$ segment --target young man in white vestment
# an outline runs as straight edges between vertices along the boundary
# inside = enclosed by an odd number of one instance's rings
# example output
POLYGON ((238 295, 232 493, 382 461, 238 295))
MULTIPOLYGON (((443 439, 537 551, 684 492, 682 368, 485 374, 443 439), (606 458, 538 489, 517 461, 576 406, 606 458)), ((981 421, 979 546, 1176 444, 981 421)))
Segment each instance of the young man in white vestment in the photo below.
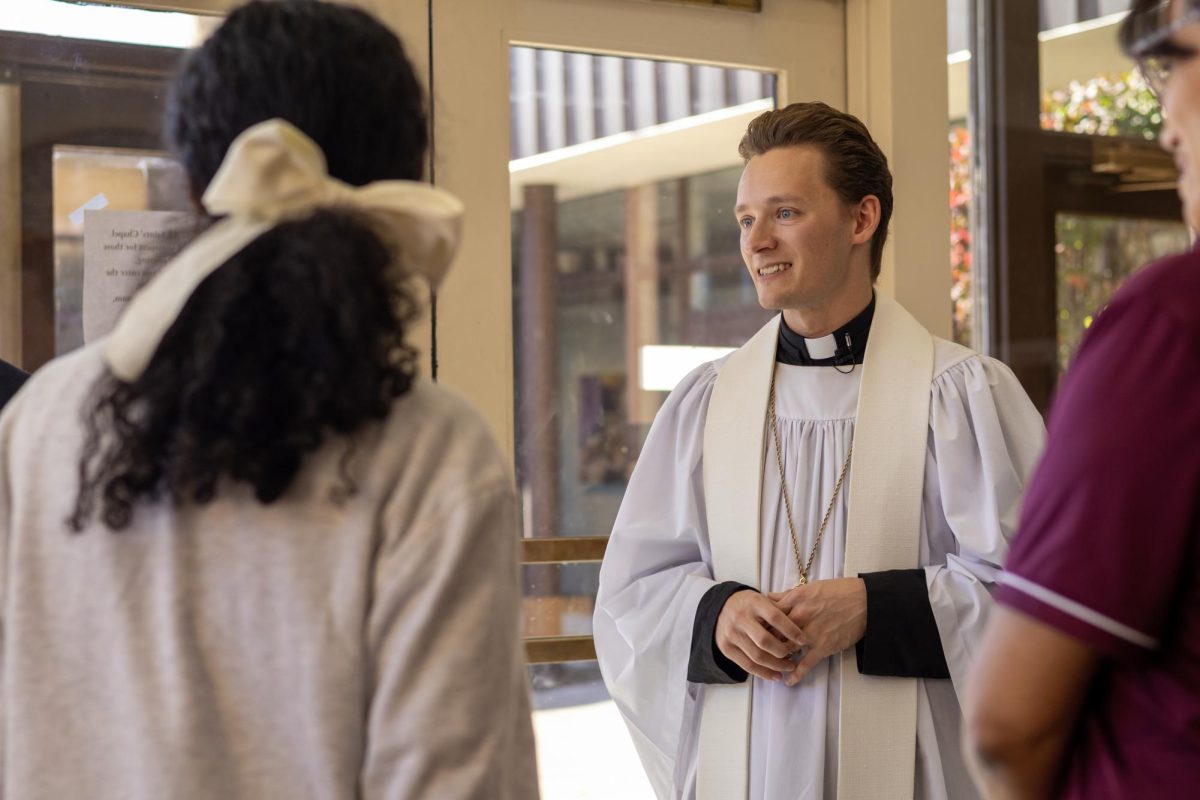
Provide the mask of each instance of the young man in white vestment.
POLYGON ((782 311, 744 346, 724 359, 700 366, 679 384, 656 417, 623 501, 602 566, 594 629, 600 667, 659 797, 710 800, 969 798, 977 796, 961 757, 959 694, 1017 518, 1020 496, 1043 443, 1044 423, 1011 372, 999 362, 930 335, 894 301, 874 291, 893 203, 887 160, 859 120, 820 103, 802 103, 762 114, 752 122, 739 148, 745 162, 734 209, 743 256, 763 307, 782 311))

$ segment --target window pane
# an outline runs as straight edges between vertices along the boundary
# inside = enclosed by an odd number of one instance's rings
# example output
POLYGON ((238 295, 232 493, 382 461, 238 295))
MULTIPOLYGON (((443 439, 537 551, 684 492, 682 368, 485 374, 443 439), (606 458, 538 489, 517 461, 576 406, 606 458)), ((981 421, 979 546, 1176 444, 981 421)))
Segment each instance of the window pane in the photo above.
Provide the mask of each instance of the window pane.
POLYGON ((522 568, 525 588, 523 635, 527 637, 587 636, 592 634, 592 618, 600 564, 596 563, 526 565, 522 568))
POLYGON ((1064 3, 1059 0, 1040 0, 1041 31, 1039 41, 1043 129, 1094 135, 1114 135, 1154 138, 1161 126, 1162 118, 1153 95, 1132 61, 1123 54, 1118 44, 1117 27, 1130 6, 1128 0, 1100 0, 1088 3, 1064 3))
MULTIPOLYGON (((85 270, 90 267, 86 288, 93 296, 90 304, 93 309, 101 294, 112 304, 123 303, 128 295, 190 240, 200 221, 193 213, 184 169, 161 153, 114 148, 55 146, 52 153, 52 191, 54 242, 55 355, 60 355, 85 344, 85 270), (111 265, 138 269, 142 276, 132 283, 118 276, 104 277, 105 265, 98 261, 95 247, 118 247, 127 257, 111 259, 111 265), (88 249, 92 263, 85 263, 85 220, 94 215, 105 220, 111 242, 92 243, 88 249), (169 213, 129 215, 118 212, 173 212, 169 213), (122 289, 118 298, 113 289, 122 289)), ((94 339, 100 332, 94 319, 88 327, 94 339)), ((97 237, 97 229, 92 226, 90 236, 97 237)), ((110 329, 111 319, 104 329, 110 329)))
POLYGON ((1058 353, 1060 370, 1065 370, 1078 347, 1084 333, 1124 280, 1154 259, 1190 248, 1191 238, 1186 226, 1180 222, 1063 214, 1056 215, 1056 242, 1058 325, 1058 353))
POLYGON ((85 308, 100 309, 110 294, 118 301, 130 294, 108 277, 120 276, 111 261, 101 264, 91 257, 85 241, 87 216, 137 212, 173 212, 167 216, 139 217, 136 229, 145 233, 135 250, 121 246, 132 268, 147 272, 183 243, 195 227, 178 216, 191 206, 182 173, 161 154, 161 118, 167 83, 185 49, 197 45, 217 25, 217 18, 112 7, 95 7, 43 0, 6 0, 0 6, 0 157, 7 166, 0 174, 0 357, 33 371, 51 358, 80 346, 84 339, 85 308))
MULTIPOLYGON (((511 104, 515 398, 519 482, 524 501, 524 532, 526 537, 605 536, 612 528, 629 475, 655 414, 669 391, 690 369, 740 344, 768 319, 740 257, 739 238, 732 211, 742 164, 736 148, 750 118, 774 106, 774 76, 747 70, 516 47, 510 50, 511 104)), ((535 713, 543 796, 548 800, 653 797, 628 733, 605 690, 595 662, 533 665, 535 713)), ((599 563, 525 566, 525 632, 527 636, 590 635, 599 563)))
POLYGON ((947 0, 948 42, 947 66, 949 97, 949 112, 950 300, 952 308, 953 340, 967 346, 976 346, 973 328, 975 321, 973 312, 976 287, 972 281, 971 239, 972 173, 970 132, 971 98, 971 0, 947 0))
POLYGON ((605 535, 611 529, 627 479, 655 412, 686 368, 715 356, 696 347, 735 347, 767 319, 741 262, 732 209, 741 164, 735 147, 750 118, 773 106, 774 76, 743 70, 512 47, 512 159, 516 386, 518 476, 524 495, 526 536, 605 535))

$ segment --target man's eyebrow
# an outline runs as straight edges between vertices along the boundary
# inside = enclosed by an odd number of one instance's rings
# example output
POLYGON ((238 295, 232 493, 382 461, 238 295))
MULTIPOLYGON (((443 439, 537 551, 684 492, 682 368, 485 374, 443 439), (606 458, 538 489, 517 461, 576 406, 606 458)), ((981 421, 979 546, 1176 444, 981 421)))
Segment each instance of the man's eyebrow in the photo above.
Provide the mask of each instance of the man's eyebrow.
MULTIPOLYGON (((802 197, 798 195, 777 195, 766 198, 762 203, 768 206, 785 204, 790 203, 799 203, 803 201, 802 197)), ((742 203, 736 206, 734 210, 734 214, 739 214, 748 208, 747 204, 742 203)))

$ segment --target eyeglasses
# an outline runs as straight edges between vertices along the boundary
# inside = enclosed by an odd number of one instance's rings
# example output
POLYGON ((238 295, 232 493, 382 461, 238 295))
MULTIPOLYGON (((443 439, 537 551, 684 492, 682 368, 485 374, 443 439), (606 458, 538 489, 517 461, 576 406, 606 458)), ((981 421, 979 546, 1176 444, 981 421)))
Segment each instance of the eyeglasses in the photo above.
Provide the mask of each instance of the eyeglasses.
POLYGON ((1172 41, 1172 37, 1187 26, 1200 21, 1200 4, 1195 3, 1174 20, 1170 20, 1170 0, 1132 10, 1122 27, 1121 37, 1124 51, 1136 61, 1148 84, 1161 100, 1173 67, 1179 60, 1196 55, 1195 51, 1181 46, 1172 41))

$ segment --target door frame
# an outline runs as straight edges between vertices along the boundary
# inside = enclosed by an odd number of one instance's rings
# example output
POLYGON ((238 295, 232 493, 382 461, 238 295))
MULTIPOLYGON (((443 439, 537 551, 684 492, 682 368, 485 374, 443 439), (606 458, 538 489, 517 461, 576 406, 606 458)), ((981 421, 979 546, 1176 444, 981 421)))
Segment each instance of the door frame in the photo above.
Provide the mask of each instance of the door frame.
POLYGON ((512 273, 508 156, 509 106, 508 47, 517 44, 613 55, 647 57, 771 71, 777 73, 777 103, 819 99, 857 114, 870 127, 887 154, 897 177, 897 211, 879 290, 900 297, 935 334, 947 335, 950 329, 948 246, 949 215, 945 175, 948 162, 945 0, 799 0, 765 3, 762 12, 677 5, 657 0, 490 0, 473 4, 460 0, 430 0, 436 183, 462 197, 468 209, 461 257, 438 296, 435 353, 438 380, 472 398, 511 460, 514 453, 512 273), (929 92, 925 99, 914 101, 913 84, 929 92))
MULTIPOLYGON (((878 289, 899 299, 936 335, 948 336, 951 328, 947 247, 949 211, 945 201, 946 137, 946 8, 944 0, 793 0, 764 3, 761 11, 679 4, 661 0, 363 0, 358 4, 375 14, 400 35, 427 88, 433 129, 429 180, 459 195, 467 205, 464 243, 457 263, 436 299, 436 316, 414 336, 438 379, 473 399, 510 459, 514 453, 511 258, 508 176, 508 46, 522 44, 768 70, 778 73, 777 102, 819 99, 860 116, 887 154, 896 179, 896 210, 878 289)), ((220 15, 237 6, 241 0, 92 0, 116 6, 220 15)))

